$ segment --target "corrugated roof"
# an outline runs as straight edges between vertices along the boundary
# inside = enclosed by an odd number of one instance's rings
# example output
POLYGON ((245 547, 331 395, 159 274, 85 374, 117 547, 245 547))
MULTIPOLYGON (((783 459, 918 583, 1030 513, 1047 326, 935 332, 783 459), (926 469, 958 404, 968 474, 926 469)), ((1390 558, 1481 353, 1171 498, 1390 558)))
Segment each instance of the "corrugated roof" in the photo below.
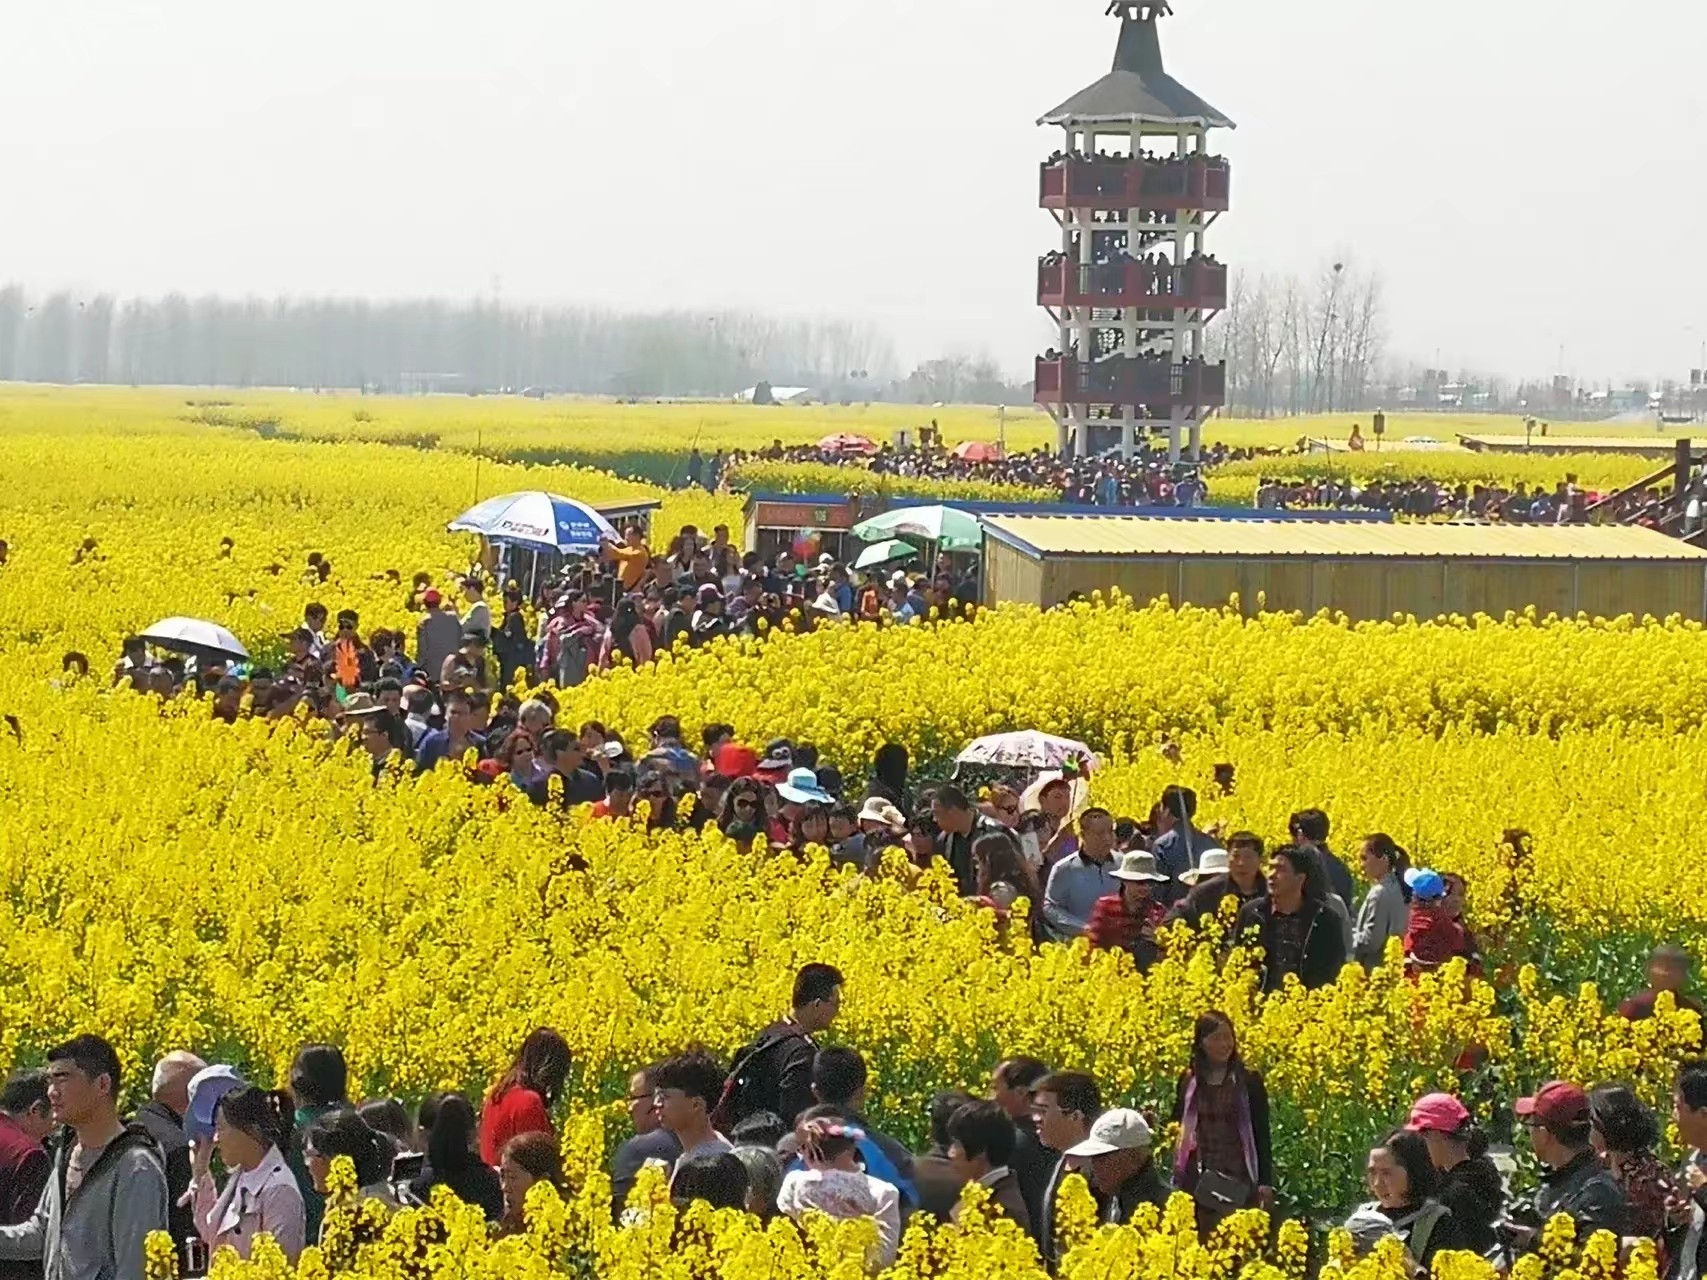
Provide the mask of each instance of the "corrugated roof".
POLYGON ((1348 557, 1615 560, 1679 560, 1707 562, 1707 552, 1652 530, 1626 526, 1525 526, 1462 524, 1307 523, 1294 521, 1237 519, 1172 520, 1131 517, 1066 517, 989 516, 983 522, 994 538, 1036 555, 1111 556, 1348 557))

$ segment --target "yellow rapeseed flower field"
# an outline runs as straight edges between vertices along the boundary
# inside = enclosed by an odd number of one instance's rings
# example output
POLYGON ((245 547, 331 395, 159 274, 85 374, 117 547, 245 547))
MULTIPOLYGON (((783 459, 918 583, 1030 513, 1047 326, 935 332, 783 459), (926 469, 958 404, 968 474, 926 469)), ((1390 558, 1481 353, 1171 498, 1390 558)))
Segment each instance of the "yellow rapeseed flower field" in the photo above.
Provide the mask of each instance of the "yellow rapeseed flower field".
MULTIPOLYGON (((914 1139, 933 1091, 983 1084, 998 1057, 1017 1052, 1096 1072, 1108 1096, 1166 1111, 1197 1014, 1223 1007, 1272 1091, 1282 1195, 1289 1205, 1340 1206, 1353 1198, 1366 1145, 1430 1087, 1509 1091, 1550 1077, 1630 1079, 1656 1103, 1701 1030, 1688 1012, 1633 1025, 1606 1015, 1653 941, 1676 937, 1702 956, 1707 892, 1688 872, 1707 770, 1707 689, 1687 676, 1707 659, 1707 631, 1679 622, 1512 619, 1368 624, 1098 601, 1048 613, 1009 607, 963 622, 877 630, 843 627, 714 647, 598 678, 563 696, 566 722, 598 717, 635 738, 657 714, 732 722, 743 740, 809 739, 856 780, 878 744, 899 740, 928 774, 979 733, 1029 726, 1088 739, 1105 757, 1093 793, 1118 812, 1141 817, 1167 782, 1191 783, 1204 798, 1199 821, 1280 836, 1290 810, 1316 804, 1332 813, 1342 853, 1365 831, 1386 829, 1423 861, 1470 877, 1471 917, 1491 958, 1488 981, 1452 968, 1411 982, 1399 964, 1261 998, 1246 955, 1180 937, 1149 975, 1118 954, 1032 945, 957 899, 940 871, 913 890, 895 865, 879 877, 740 850, 728 842, 537 810, 505 784, 475 789, 449 769, 416 779, 397 763, 382 778, 318 721, 215 723, 206 704, 112 690, 104 676, 124 635, 166 613, 202 614, 260 645, 296 621, 309 598, 362 611, 364 628, 408 624, 407 586, 417 571, 448 579, 472 552, 442 524, 474 495, 469 454, 231 425, 193 399, 26 391, 0 396, 0 540, 0 810, 0 1062, 30 1060, 72 1030, 107 1033, 132 1068, 184 1045, 276 1080, 303 1040, 342 1043, 363 1093, 484 1088, 532 1026, 557 1026, 574 1049, 567 1137, 577 1201, 541 1211, 533 1235, 492 1247, 448 1227, 460 1275, 559 1274, 571 1253, 603 1275, 654 1274, 685 1231, 660 1204, 649 1232, 611 1234, 596 1167, 618 1124, 624 1074, 692 1041, 726 1053, 781 1010, 796 965, 829 960, 849 978, 834 1036, 868 1055, 875 1122, 914 1139), (62 675, 61 654, 87 653, 93 678, 62 675), (325 583, 304 574, 312 550, 334 564, 325 583), (1522 858, 1500 844, 1512 827, 1531 833, 1522 858), (1237 766, 1231 795, 1211 784, 1221 762, 1237 766)), ((1066 1274, 1300 1276, 1292 1260, 1251 1243, 1171 1271, 1175 1231, 1152 1224, 1083 1238, 1066 1274)), ((817 1250, 738 1218, 700 1224, 701 1273, 821 1276, 857 1245, 817 1250)), ((1028 1244, 974 1215, 966 1230, 909 1237, 895 1276, 1038 1275, 1028 1244)), ((480 491, 543 486, 614 501, 655 491, 602 473, 484 461, 480 491)), ((728 499, 670 494, 661 524, 734 522, 728 499)), ((367 1274, 402 1276, 423 1236, 384 1234, 367 1274)), ((1402 1263, 1383 1257, 1342 1267, 1354 1280, 1395 1280, 1402 1263)), ((304 1260, 299 1277, 349 1270, 351 1258, 304 1260)), ((225 1274, 287 1274, 264 1260, 225 1274)))

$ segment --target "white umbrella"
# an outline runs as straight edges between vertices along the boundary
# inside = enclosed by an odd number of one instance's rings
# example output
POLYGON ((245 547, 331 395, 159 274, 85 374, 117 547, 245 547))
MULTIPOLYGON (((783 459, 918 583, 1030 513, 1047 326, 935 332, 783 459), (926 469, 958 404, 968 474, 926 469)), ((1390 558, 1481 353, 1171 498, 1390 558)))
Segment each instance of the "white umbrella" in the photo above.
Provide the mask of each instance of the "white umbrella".
POLYGON ((599 550, 601 543, 622 541, 604 514, 578 500, 543 491, 526 491, 489 498, 461 514, 446 527, 451 531, 480 533, 493 541, 556 550, 564 554, 591 555, 599 550))
POLYGON ((160 620, 141 633, 140 637, 158 648, 199 656, 220 656, 244 660, 250 658, 247 650, 227 629, 206 620, 175 616, 160 620))
POLYGON ((1086 768, 1095 768, 1098 763, 1096 756, 1084 743, 1050 735, 1034 730, 1028 730, 987 736, 971 742, 956 758, 956 764, 974 764, 1036 769, 1060 769, 1071 762, 1086 768))

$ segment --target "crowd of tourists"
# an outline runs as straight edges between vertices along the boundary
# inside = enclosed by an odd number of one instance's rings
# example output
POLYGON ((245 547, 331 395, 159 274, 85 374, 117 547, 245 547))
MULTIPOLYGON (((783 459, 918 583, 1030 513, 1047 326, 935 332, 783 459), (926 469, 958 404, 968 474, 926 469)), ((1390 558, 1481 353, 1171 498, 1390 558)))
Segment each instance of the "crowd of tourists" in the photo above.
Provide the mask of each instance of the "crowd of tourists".
MULTIPOLYGON (((629 1131, 609 1157, 617 1224, 648 1212, 629 1197, 644 1168, 657 1168, 677 1207, 699 1201, 757 1216, 870 1218, 876 1226, 870 1269, 892 1264, 905 1223, 916 1212, 957 1221, 966 1188, 981 1185, 993 1210, 1030 1234, 1051 1269, 1059 1260, 1055 1215, 1064 1178, 1084 1177, 1100 1223, 1123 1223, 1178 1191, 1192 1197, 1203 1233, 1240 1208, 1277 1206, 1269 1099, 1261 1074, 1243 1063, 1233 1022, 1214 1010, 1199 1016, 1166 1116, 1121 1104, 1095 1075, 1017 1055, 1001 1060, 981 1091, 943 1090, 928 1103, 928 1140, 917 1151, 874 1125, 871 1072, 857 1046, 825 1041, 849 993, 837 969, 814 962, 795 974, 790 1005, 727 1060, 697 1045, 634 1069, 625 1084, 629 1131), (1155 1150, 1162 1121, 1178 1128, 1171 1155, 1155 1150)), ((134 1280, 143 1276, 146 1237, 168 1231, 178 1249, 181 1274, 202 1275, 219 1249, 246 1257, 265 1233, 292 1262, 323 1233, 332 1162, 350 1160, 358 1199, 385 1212, 428 1203, 440 1186, 484 1215, 494 1236, 525 1231, 527 1193, 541 1181, 570 1196, 558 1132, 572 1052, 558 1031, 538 1028, 480 1097, 441 1091, 410 1106, 395 1098, 351 1099, 349 1065, 335 1044, 304 1045, 283 1089, 268 1089, 237 1066, 178 1049, 155 1063, 141 1105, 126 1113, 127 1082, 113 1046, 89 1033, 49 1049, 44 1067, 16 1070, 0 1089, 0 1264, 9 1276, 134 1280)), ((1541 1225, 1563 1213, 1584 1237, 1595 1230, 1656 1242, 1669 1276, 1693 1280, 1707 1254, 1707 1061, 1688 1062, 1678 1072, 1672 1116, 1689 1157, 1672 1170, 1657 1155, 1662 1123, 1626 1086, 1550 1082, 1512 1107, 1541 1172, 1534 1194, 1516 1200, 1489 1152, 1489 1135, 1465 1101, 1447 1092, 1423 1095, 1366 1154, 1368 1200, 1343 1220, 1360 1251, 1395 1236, 1423 1275, 1442 1251, 1467 1249, 1507 1263, 1538 1247, 1541 1225)), ((1120 859, 1122 872, 1160 865, 1149 852, 1120 859)), ((1282 861, 1311 870, 1318 857, 1271 862, 1271 886, 1282 861)), ((1680 976, 1656 957, 1655 985, 1680 976)), ((1274 916, 1297 914, 1275 898, 1274 916)))
MULTIPOLYGON (((247 716, 278 718, 295 714, 300 705, 337 724, 359 715, 395 749, 417 755, 426 726, 444 730, 456 704, 486 703, 494 692, 511 689, 518 675, 564 688, 578 686, 592 673, 621 665, 645 665, 682 643, 695 649, 721 637, 761 637, 786 626, 797 632, 844 624, 897 625, 954 614, 976 604, 981 590, 975 557, 943 558, 930 575, 893 564, 860 571, 826 553, 803 561, 784 549, 768 557, 738 550, 721 524, 708 537, 685 525, 664 551, 654 551, 636 526, 597 560, 575 565, 541 584, 531 600, 513 581, 498 591, 480 568, 456 580, 454 601, 423 572, 410 589, 407 606, 418 618, 412 632, 380 628, 363 635, 359 613, 310 602, 298 626, 282 636, 278 662, 237 663, 214 655, 165 653, 139 635, 126 639, 111 679, 162 697, 213 694, 215 716, 228 722, 247 716)), ((88 675, 89 658, 75 651, 63 657, 68 676, 88 675)), ((494 727, 483 720, 472 731, 484 739, 494 727)), ((497 717, 518 711, 512 698, 497 717)))
POLYGON ((778 441, 758 454, 733 454, 729 465, 738 477, 741 465, 750 459, 817 463, 850 467, 897 478, 985 482, 1047 491, 1046 500, 1072 504, 1112 506, 1194 506, 1206 501, 1205 469, 1259 455, 1259 451, 1232 448, 1221 443, 1205 446, 1201 462, 1180 465, 1169 462, 1165 451, 1146 451, 1128 462, 1117 457, 1084 458, 1064 457, 1046 449, 997 454, 995 448, 975 456, 959 456, 940 445, 898 449, 886 444, 870 455, 825 450, 816 445, 785 447, 778 441))

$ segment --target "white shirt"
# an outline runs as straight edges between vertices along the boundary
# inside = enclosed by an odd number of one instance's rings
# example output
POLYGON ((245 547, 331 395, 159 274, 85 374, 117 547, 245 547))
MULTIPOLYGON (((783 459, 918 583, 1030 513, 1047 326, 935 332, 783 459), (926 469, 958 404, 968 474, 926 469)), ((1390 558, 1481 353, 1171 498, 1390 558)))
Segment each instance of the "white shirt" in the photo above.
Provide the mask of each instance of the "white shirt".
POLYGON ((839 1220, 867 1217, 873 1218, 877 1225, 878 1239, 874 1258, 867 1260, 872 1270, 883 1270, 894 1264, 900 1237, 899 1193, 894 1186, 861 1172, 836 1169, 795 1169, 786 1174, 778 1194, 778 1210, 797 1221, 810 1209, 839 1220))

